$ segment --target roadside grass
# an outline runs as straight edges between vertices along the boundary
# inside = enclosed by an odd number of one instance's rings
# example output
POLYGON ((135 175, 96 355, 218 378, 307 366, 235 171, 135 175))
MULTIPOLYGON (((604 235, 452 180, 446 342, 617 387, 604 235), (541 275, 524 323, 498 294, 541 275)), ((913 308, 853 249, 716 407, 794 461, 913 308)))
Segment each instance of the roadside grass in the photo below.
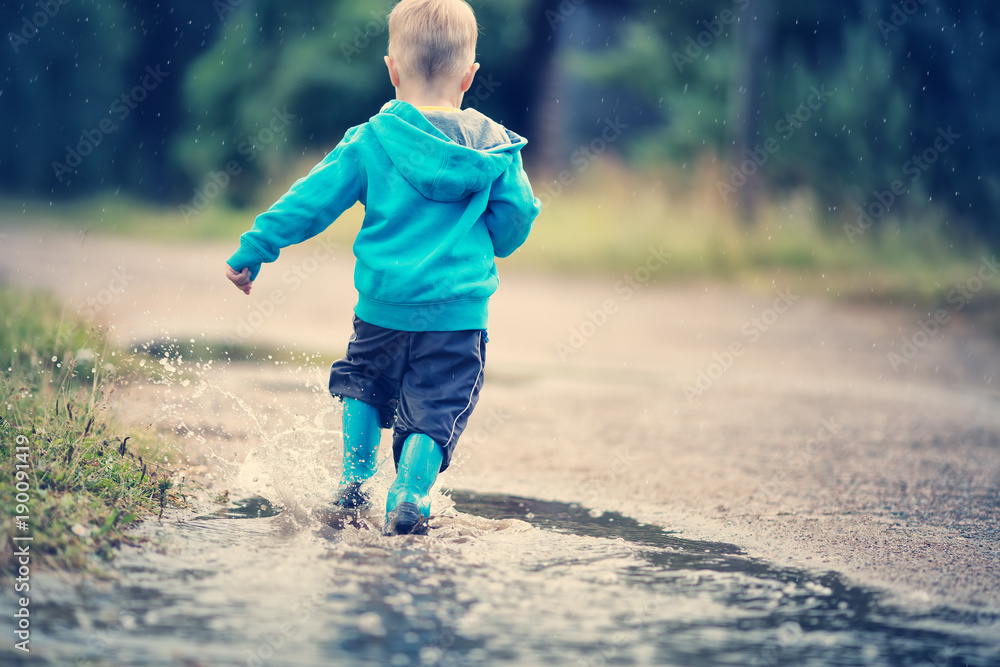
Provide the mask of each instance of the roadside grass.
MULTIPOLYGON (((942 211, 929 206, 923 218, 902 220, 890 214, 851 240, 843 229, 843 221, 855 222, 856 215, 820 209, 807 192, 778 199, 762 198, 755 222, 742 221, 734 197, 724 202, 715 184, 726 178, 722 164, 708 159, 688 168, 628 169, 607 158, 571 174, 572 184, 560 187, 550 178, 532 177, 533 188, 545 206, 526 245, 501 265, 564 273, 629 273, 645 263, 652 246, 671 254, 668 263, 654 273, 656 282, 725 281, 764 291, 776 286, 795 287, 804 293, 932 307, 943 303, 948 294, 974 277, 984 258, 995 253, 974 243, 957 241, 942 211)), ((168 241, 227 240, 235 247, 239 234, 249 228, 255 214, 277 198, 296 177, 305 173, 318 156, 311 156, 289 170, 288 182, 275 182, 262 194, 259 206, 243 210, 228 208, 219 196, 204 209, 182 215, 179 207, 157 208, 118 196, 105 196, 74 204, 8 203, 3 207, 29 224, 42 224, 168 241)), ((364 213, 358 204, 323 232, 325 240, 350 249, 364 213)), ((1000 296, 1000 281, 989 281, 971 301, 993 305, 1000 296)))
POLYGON ((171 489, 170 453, 164 444, 147 435, 121 426, 111 402, 118 378, 131 372, 123 353, 110 347, 98 332, 88 328, 82 321, 66 315, 64 308, 48 295, 0 286, 0 366, 3 372, 0 384, 0 452, 6 471, 0 478, 0 548, 6 563, 11 554, 13 535, 31 536, 30 547, 34 567, 87 569, 90 555, 107 557, 125 537, 124 528, 175 500, 171 489), (13 518, 26 515, 27 530, 18 530, 13 518))
MULTIPOLYGON (((923 219, 903 221, 890 217, 851 239, 829 211, 819 209, 808 194, 802 193, 777 200, 762 199, 755 222, 743 222, 733 200, 722 201, 715 184, 724 177, 712 163, 694 167, 689 175, 670 171, 636 173, 606 161, 574 176, 575 182, 561 193, 541 179, 532 182, 535 190, 547 205, 527 244, 511 258, 511 265, 546 266, 568 271, 597 270, 611 273, 631 270, 645 263, 650 247, 661 248, 671 255, 666 266, 656 272, 659 279, 721 280, 766 288, 776 282, 797 284, 805 291, 837 297, 853 297, 930 302, 942 297, 957 283, 968 281, 988 253, 985 247, 962 245, 953 239, 937 211, 929 210, 923 219)), ((1000 278, 988 290, 1000 295, 1000 278)))

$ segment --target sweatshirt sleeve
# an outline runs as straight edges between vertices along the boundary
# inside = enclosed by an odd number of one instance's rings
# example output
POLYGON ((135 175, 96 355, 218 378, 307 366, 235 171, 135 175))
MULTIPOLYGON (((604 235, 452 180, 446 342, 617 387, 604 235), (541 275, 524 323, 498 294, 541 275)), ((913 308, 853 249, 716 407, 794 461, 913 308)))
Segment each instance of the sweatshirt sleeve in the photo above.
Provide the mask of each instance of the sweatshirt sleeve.
POLYGON ((527 176, 523 168, 520 152, 518 152, 507 169, 492 185, 489 205, 486 212, 485 219, 493 243, 495 255, 502 258, 510 255, 525 242, 541 209, 541 201, 534 196, 527 176))
POLYGON ((276 260, 281 249, 306 240, 322 232, 346 210, 363 197, 366 186, 364 173, 358 163, 355 145, 352 141, 355 132, 349 130, 342 141, 304 177, 296 181, 286 193, 266 211, 257 216, 251 229, 240 236, 240 246, 227 262, 236 272, 250 267, 251 279, 255 279, 263 262, 272 262, 276 260))

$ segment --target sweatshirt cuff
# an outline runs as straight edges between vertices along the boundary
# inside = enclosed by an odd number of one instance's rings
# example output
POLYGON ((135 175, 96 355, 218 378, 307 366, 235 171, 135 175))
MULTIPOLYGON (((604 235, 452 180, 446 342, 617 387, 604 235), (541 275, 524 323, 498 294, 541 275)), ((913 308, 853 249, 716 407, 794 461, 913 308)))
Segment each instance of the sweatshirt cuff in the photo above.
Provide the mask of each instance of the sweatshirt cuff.
POLYGON ((253 249, 241 244, 235 253, 227 260, 227 264, 233 269, 238 272, 245 268, 249 268, 251 280, 255 279, 260 270, 263 258, 253 249))

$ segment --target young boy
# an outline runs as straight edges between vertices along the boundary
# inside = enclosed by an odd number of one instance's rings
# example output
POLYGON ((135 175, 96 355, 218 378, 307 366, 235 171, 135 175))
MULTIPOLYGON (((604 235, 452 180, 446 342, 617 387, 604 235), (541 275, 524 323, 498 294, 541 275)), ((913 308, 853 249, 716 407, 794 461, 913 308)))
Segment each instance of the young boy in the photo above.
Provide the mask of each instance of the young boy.
POLYGON ((353 247, 356 258, 355 283, 359 296, 346 356, 331 365, 330 394, 343 400, 343 471, 336 504, 349 510, 368 506, 368 498, 361 485, 376 472, 380 428, 393 427, 393 452, 397 475, 387 497, 385 533, 392 534, 423 532, 430 509, 429 491, 440 471, 446 470, 483 384, 488 300, 499 284, 494 257, 506 257, 523 244, 540 209, 524 171, 520 154, 526 140, 472 109, 459 109, 479 67, 474 58, 478 29, 472 9, 462 0, 401 0, 389 15, 389 47, 385 62, 397 97, 366 123, 349 129, 333 151, 293 186, 241 236, 240 248, 227 260, 227 277, 248 295, 262 263, 275 261, 280 249, 319 234, 357 200, 365 205, 365 217, 353 247))

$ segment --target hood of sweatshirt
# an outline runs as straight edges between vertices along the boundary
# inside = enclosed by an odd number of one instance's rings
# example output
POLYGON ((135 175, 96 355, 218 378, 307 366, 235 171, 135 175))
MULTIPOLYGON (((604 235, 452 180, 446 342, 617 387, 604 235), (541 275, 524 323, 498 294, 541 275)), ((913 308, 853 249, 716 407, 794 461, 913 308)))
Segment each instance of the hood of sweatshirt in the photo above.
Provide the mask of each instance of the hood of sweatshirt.
POLYGON ((377 139, 394 165, 409 183, 426 198, 437 201, 448 202, 458 201, 486 188, 509 168, 515 156, 528 143, 525 139, 474 111, 453 112, 450 122, 465 125, 466 135, 477 136, 490 136, 499 133, 506 138, 506 142, 483 149, 462 145, 453 140, 432 123, 416 108, 406 102, 394 100, 384 105, 379 114, 370 119, 370 125, 377 139))

